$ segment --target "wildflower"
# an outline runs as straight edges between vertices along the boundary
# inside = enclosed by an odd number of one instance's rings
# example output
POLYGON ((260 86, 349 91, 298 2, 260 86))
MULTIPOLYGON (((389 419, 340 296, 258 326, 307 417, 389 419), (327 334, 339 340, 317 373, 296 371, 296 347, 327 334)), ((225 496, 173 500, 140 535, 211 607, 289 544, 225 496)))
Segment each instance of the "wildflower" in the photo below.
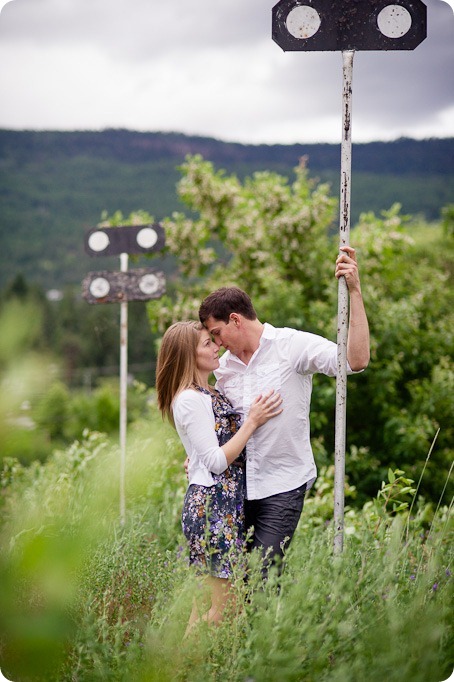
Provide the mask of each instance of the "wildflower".
POLYGON ((414 580, 416 579, 416 575, 415 574, 411 574, 413 575, 410 575, 410 580, 414 580))
POLYGON ((438 588, 438 584, 439 583, 435 582, 432 587, 432 591, 436 591, 438 588))

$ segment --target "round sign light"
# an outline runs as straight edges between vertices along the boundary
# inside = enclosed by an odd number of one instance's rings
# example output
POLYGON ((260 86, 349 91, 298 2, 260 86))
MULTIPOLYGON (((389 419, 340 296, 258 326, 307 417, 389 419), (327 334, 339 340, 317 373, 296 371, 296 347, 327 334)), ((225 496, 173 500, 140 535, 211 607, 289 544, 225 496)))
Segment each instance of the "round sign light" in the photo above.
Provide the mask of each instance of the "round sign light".
POLYGON ((303 6, 298 6, 291 10, 287 16, 286 23, 287 29, 292 36, 298 39, 306 39, 312 37, 319 30, 321 23, 320 16, 316 10, 309 6, 305 5, 303 6))
POLYGON ((158 235, 156 231, 150 227, 145 227, 139 231, 136 238, 137 242, 140 247, 149 249, 153 247, 156 243, 158 239, 158 235))
POLYGON ((91 234, 88 239, 88 245, 91 250, 96 252, 100 252, 106 249, 110 242, 109 238, 106 232, 100 231, 96 231, 91 234))
POLYGON ((96 277, 98 278, 93 279, 89 286, 89 290, 92 295, 96 298, 102 298, 108 295, 110 288, 110 284, 106 278, 100 277, 96 277))
POLYGON ((145 294, 150 295, 154 294, 159 288, 159 279, 153 274, 148 274, 143 276, 140 280, 139 285, 140 290, 145 294))
POLYGON ((411 27, 412 23, 412 18, 408 10, 404 6, 392 4, 382 9, 377 18, 378 27, 382 34, 389 38, 400 38, 407 34, 411 27))

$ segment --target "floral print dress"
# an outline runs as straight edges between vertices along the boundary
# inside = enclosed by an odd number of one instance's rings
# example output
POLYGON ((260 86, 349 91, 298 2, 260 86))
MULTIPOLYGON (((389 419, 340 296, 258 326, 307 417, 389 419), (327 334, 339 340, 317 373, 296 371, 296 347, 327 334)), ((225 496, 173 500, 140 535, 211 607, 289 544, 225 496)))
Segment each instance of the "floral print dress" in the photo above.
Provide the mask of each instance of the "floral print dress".
MULTIPOLYGON (((237 564, 244 547, 245 533, 244 501, 245 497, 245 450, 222 474, 212 474, 215 484, 208 487, 196 484, 190 484, 185 496, 182 515, 182 527, 189 544, 189 563, 216 577, 230 579, 233 574, 233 567, 237 564)), ((233 409, 227 398, 218 392, 212 392, 195 385, 196 390, 211 396, 217 437, 220 446, 224 445, 236 432, 241 424, 241 417, 233 409)))

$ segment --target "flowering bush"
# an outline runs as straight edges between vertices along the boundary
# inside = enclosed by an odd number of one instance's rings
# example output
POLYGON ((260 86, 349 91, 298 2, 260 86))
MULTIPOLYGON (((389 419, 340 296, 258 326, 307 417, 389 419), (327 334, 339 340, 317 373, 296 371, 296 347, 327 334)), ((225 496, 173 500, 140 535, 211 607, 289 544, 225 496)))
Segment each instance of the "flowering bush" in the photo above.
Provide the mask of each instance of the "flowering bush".
MULTIPOLYGON (((452 275, 452 232, 439 226, 428 226, 402 214, 398 203, 378 216, 365 212, 351 233, 351 243, 357 250, 363 293, 371 330, 371 364, 365 373, 349 378, 348 401, 348 450, 358 453, 347 461, 350 481, 357 491, 356 505, 372 497, 389 469, 404 469, 414 480, 419 478, 428 451, 438 431, 437 441, 425 475, 428 497, 437 498, 453 456, 454 369, 453 364, 454 288, 448 286, 452 275)), ((250 294, 260 319, 273 324, 307 330, 336 341, 337 287, 333 274, 339 239, 333 235, 336 203, 327 185, 317 183, 309 177, 304 158, 296 169, 293 183, 276 173, 260 172, 242 180, 217 169, 199 156, 193 156, 181 167, 182 177, 177 190, 191 212, 191 218, 180 212, 165 220, 167 249, 176 259, 178 272, 169 284, 169 295, 147 305, 153 330, 162 332, 174 320, 196 318, 201 300, 211 291, 223 285, 238 285, 250 294)), ((335 394, 333 381, 316 376, 311 409, 311 436, 319 452, 318 463, 329 466, 334 448, 334 412, 335 394)), ((448 206, 443 213, 445 225, 451 214, 448 206)))

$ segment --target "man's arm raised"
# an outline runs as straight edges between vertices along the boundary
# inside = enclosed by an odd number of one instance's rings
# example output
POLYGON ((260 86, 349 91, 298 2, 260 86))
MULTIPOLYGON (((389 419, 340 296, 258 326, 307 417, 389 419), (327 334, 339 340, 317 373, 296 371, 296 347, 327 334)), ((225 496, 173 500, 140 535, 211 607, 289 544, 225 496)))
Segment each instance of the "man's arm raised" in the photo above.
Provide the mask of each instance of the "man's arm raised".
POLYGON ((349 292, 350 303, 348 336, 347 345, 347 357, 349 365, 353 371, 358 371, 366 368, 370 359, 370 345, 369 326, 362 296, 358 267, 356 259, 355 249, 349 246, 344 246, 340 249, 342 253, 337 257, 335 276, 338 278, 344 275, 349 292))

